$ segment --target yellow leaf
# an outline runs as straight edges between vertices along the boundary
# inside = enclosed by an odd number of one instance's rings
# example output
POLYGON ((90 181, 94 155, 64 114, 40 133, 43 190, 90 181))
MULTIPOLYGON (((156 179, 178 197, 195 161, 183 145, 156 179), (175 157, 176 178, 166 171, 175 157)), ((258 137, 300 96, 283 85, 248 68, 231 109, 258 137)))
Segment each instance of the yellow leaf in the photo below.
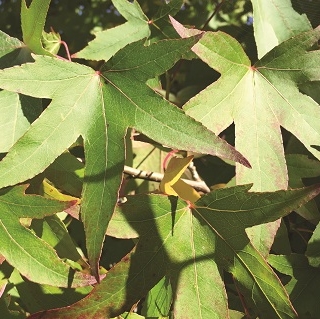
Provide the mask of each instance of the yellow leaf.
POLYGON ((189 185, 184 182, 180 179, 183 173, 193 158, 193 156, 189 156, 185 158, 179 158, 173 157, 170 161, 167 168, 159 187, 160 191, 168 195, 178 196, 184 200, 189 201, 193 203, 200 198, 200 194, 196 191, 189 185))
POLYGON ((80 203, 80 199, 72 196, 61 193, 61 192, 45 180, 44 179, 42 186, 43 195, 44 197, 56 199, 62 201, 75 201, 78 203, 80 203))
POLYGON ((178 196, 184 200, 193 203, 197 201, 201 197, 199 193, 191 186, 187 184, 182 180, 181 179, 177 181, 172 187, 177 194, 179 194, 175 196, 178 196))

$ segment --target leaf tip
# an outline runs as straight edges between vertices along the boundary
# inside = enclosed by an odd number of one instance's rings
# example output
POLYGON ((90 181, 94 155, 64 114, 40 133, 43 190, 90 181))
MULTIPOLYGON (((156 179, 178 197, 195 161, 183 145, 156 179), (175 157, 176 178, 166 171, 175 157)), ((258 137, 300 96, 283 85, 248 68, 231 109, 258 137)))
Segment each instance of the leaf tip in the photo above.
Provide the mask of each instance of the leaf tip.
POLYGON ((252 169, 252 167, 250 163, 246 158, 242 156, 239 160, 239 163, 244 165, 246 167, 252 169))
POLYGON ((169 18, 171 22, 171 23, 178 34, 183 38, 191 37, 192 36, 196 36, 200 39, 205 32, 197 29, 190 29, 186 28, 180 23, 171 16, 169 14, 169 18))

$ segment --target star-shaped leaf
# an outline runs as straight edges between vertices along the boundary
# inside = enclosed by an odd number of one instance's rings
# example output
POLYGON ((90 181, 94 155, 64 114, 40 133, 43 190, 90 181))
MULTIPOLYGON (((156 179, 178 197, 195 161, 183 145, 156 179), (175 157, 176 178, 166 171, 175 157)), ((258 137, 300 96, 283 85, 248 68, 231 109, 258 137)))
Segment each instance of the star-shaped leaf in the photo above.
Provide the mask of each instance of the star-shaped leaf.
POLYGON ((268 261, 276 270, 283 274, 290 276, 291 280, 285 286, 289 294, 293 304, 298 312, 300 318, 304 319, 311 318, 317 318, 319 314, 319 301, 315 297, 318 293, 320 282, 320 273, 319 268, 311 267, 308 263, 306 256, 297 254, 293 254, 289 255, 269 255, 268 261))
POLYGON ((210 131, 153 91, 144 83, 149 79, 161 74, 168 69, 187 51, 191 48, 198 39, 166 40, 145 47, 141 41, 128 45, 98 71, 83 65, 45 56, 34 56, 36 62, 0 71, 0 87, 12 91, 19 92, 36 97, 53 99, 51 103, 25 134, 20 138, 0 164, 0 187, 12 185, 30 178, 43 171, 81 135, 84 140, 86 166, 85 170, 81 216, 85 227, 89 260, 95 274, 97 276, 98 263, 105 232, 116 202, 124 163, 124 137, 128 127, 133 127, 160 143, 178 149, 183 149, 225 157, 250 166, 246 159, 231 146, 210 131))
POLYGON ((293 9, 292 5, 290 0, 282 0, 266 1, 252 0, 252 3, 254 14, 253 24, 259 59, 280 43, 302 32, 310 30, 312 28, 310 22, 305 14, 301 15, 293 9))
POLYGON ((58 52, 60 47, 60 35, 54 32, 47 33, 44 30, 45 23, 47 14, 51 0, 33 0, 28 8, 25 0, 21 0, 21 25, 24 43, 26 44, 31 51, 37 54, 49 55, 52 56, 58 52))
POLYGON ((86 286, 96 282, 94 278, 86 274, 75 271, 58 257, 54 249, 21 224, 20 218, 42 218, 64 210, 71 206, 74 202, 63 202, 45 198, 35 195, 26 195, 24 192, 24 186, 19 186, 5 189, 0 191, 0 254, 25 277, 30 280, 39 283, 62 287, 69 287, 86 286))
POLYGON ((57 317, 61 319, 110 317, 118 315, 138 301, 165 275, 170 279, 174 296, 173 312, 176 319, 189 318, 230 318, 225 287, 223 280, 223 268, 232 274, 249 309, 261 318, 296 318, 296 314, 285 290, 278 278, 266 261, 252 245, 245 232, 245 228, 261 223, 269 222, 287 214, 293 209, 300 206, 320 193, 319 185, 307 188, 269 193, 258 193, 248 192, 250 185, 221 189, 206 195, 197 201, 195 209, 190 209, 185 202, 161 195, 139 195, 128 197, 127 202, 118 208, 109 225, 108 234, 120 238, 139 238, 136 248, 126 256, 108 272, 105 278, 86 298, 69 307, 32 315, 29 319, 52 319, 57 317), (176 215, 172 226, 172 214, 176 215), (210 294, 215 298, 206 298, 210 294))
MULTIPOLYGON (((153 19, 149 20, 142 10, 139 4, 136 0, 130 2, 127 0, 112 0, 113 4, 118 11, 128 22, 115 27, 95 33, 95 39, 90 42, 85 48, 72 55, 76 58, 83 58, 93 60, 108 60, 118 51, 129 44, 145 38, 149 38, 152 30, 157 30, 157 34, 161 34, 160 39, 166 38, 170 35, 164 27, 169 25, 168 14, 175 15, 179 10, 183 4, 183 0, 173 0, 168 3, 163 4, 153 19)), ((170 26, 173 31, 174 31, 171 25, 170 26)))
MULTIPOLYGON (((299 92, 299 84, 319 79, 320 51, 311 51, 312 46, 320 39, 320 28, 302 33, 282 43, 267 54, 253 66, 240 44, 233 38, 222 32, 207 32, 192 50, 211 67, 221 73, 220 78, 184 105, 186 113, 200 121, 207 127, 218 134, 234 122, 236 138, 236 148, 246 155, 252 165, 252 170, 237 166, 237 184, 254 183, 253 189, 260 191, 270 191, 278 189, 286 189, 288 179, 280 127, 284 128, 294 134, 315 157, 320 158, 320 153, 310 146, 319 144, 320 136, 320 109, 318 104, 309 97, 299 92)), ((189 30, 173 21, 179 34, 184 37, 191 33, 196 34, 197 30, 189 30)))

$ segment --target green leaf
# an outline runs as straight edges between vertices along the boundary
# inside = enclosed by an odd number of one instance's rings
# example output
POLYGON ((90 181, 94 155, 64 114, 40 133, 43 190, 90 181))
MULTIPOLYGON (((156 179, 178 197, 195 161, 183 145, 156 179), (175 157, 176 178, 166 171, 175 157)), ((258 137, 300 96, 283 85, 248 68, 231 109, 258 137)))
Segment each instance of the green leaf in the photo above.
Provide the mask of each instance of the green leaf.
POLYGON ((0 67, 3 68, 11 67, 11 66, 23 63, 32 61, 33 60, 30 54, 30 50, 19 40, 15 38, 11 37, 4 32, 0 31, 0 67))
POLYGON ((13 266, 24 276, 32 281, 44 284, 63 287, 73 287, 89 285, 95 282, 92 277, 83 273, 76 272, 59 258, 53 248, 37 237, 28 229, 21 224, 20 218, 43 218, 70 207, 73 203, 46 199, 40 196, 24 194, 24 186, 16 186, 18 187, 4 189, 0 191, 0 239, 1 243, 0 252, 12 266, 13 266))
MULTIPOLYGON (((33 220, 31 227, 38 237, 47 242, 50 246, 54 247, 60 259, 64 258, 72 260, 76 262, 82 260, 81 256, 77 250, 75 245, 66 228, 63 222, 55 215, 51 216, 48 216, 43 219, 39 220, 33 220)), ((82 264, 85 264, 84 260, 82 264)))
POLYGON ((151 33, 150 41, 154 42, 160 39, 171 38, 177 38, 177 34, 172 25, 169 19, 169 16, 175 16, 180 10, 184 3, 184 0, 172 0, 170 1, 166 1, 166 5, 161 6, 156 14, 152 17, 150 25, 151 33))
POLYGON ((245 314, 241 312, 233 310, 230 310, 230 319, 243 319, 245 318, 245 314))
POLYGON ((60 48, 61 44, 61 38, 59 34, 53 31, 52 31, 48 33, 44 31, 43 30, 41 40, 43 48, 48 52, 54 55, 57 54, 60 48))
MULTIPOLYGON (((310 146, 316 145, 320 139, 320 110, 319 105, 307 96, 300 93, 298 87, 299 83, 310 81, 319 75, 320 51, 307 52, 320 37, 320 28, 308 32, 302 33, 276 47, 253 66, 239 43, 228 35, 222 32, 207 32, 192 49, 197 55, 211 67, 221 73, 220 78, 185 104, 184 108, 187 114, 200 121, 211 130, 218 134, 234 122, 236 135, 235 142, 236 148, 245 154, 252 166, 251 170, 237 165, 237 184, 253 183, 253 190, 262 191, 270 191, 280 189, 286 189, 288 179, 280 128, 281 126, 295 135, 315 157, 320 158, 320 153, 310 146)), ((175 22, 176 28, 183 37, 198 31, 184 29, 175 22)))
POLYGON ((167 3, 163 4, 153 18, 149 20, 142 10, 138 2, 135 0, 131 2, 127 0, 112 0, 113 4, 118 11, 127 21, 126 23, 106 30, 100 31, 95 33, 95 39, 90 42, 87 46, 80 51, 71 56, 75 58, 82 58, 92 60, 103 60, 108 61, 114 54, 127 45, 136 41, 149 38, 151 34, 151 30, 153 32, 152 41, 169 38, 176 38, 176 36, 172 36, 172 32, 176 34, 169 21, 168 16, 169 14, 174 15, 179 11, 183 3, 183 0, 173 0, 167 3))
POLYGON ((30 126, 30 123, 37 118, 40 114, 42 110, 41 100, 33 98, 12 92, 6 91, 0 91, 0 110, 1 114, 0 121, 0 128, 2 136, 0 143, 0 153, 4 153, 8 151, 19 138, 27 131, 30 126))
MULTIPOLYGON (((0 91, 0 111, 1 115, 0 120, 0 126, 2 137, 0 141, 0 153, 8 152, 10 148, 27 130, 32 122, 39 116, 42 110, 41 101, 33 98, 12 92, 4 91, 0 91)), ((26 62, 31 61, 30 51, 24 46, 24 44, 17 39, 11 37, 0 31, 0 44, 1 48, 0 53, 0 67, 3 68, 26 62)))
MULTIPOLYGON (((307 155, 293 154, 286 154, 286 161, 288 169, 289 181, 289 187, 294 188, 303 187, 304 185, 301 178, 310 178, 320 176, 320 164, 318 160, 310 159, 307 155)), ((315 201, 313 200, 302 207, 296 210, 296 212, 306 219, 314 223, 318 222, 320 218, 320 214, 315 201)))
MULTIPOLYGON (((281 132, 282 127, 294 134, 308 149, 314 155, 320 159, 320 153, 310 146, 316 144, 320 139, 320 108, 316 102, 299 92, 298 84, 312 80, 318 75, 319 71, 316 62, 320 57, 319 51, 307 52, 320 37, 320 28, 300 34, 276 47, 253 66, 240 44, 234 38, 222 32, 207 32, 192 49, 198 56, 212 68, 221 73, 221 77, 217 81, 210 85, 183 106, 186 113, 202 123, 211 130, 218 134, 234 122, 235 126, 235 145, 249 160, 252 165, 251 170, 236 165, 236 180, 237 184, 253 183, 253 191, 270 191, 288 188, 288 178, 281 132), (305 108, 300 108, 302 102, 305 108)), ((264 256, 268 254, 280 222, 280 220, 270 225, 247 230, 255 246, 264 256)), ((196 29, 188 30, 172 19, 174 25, 179 34, 183 37, 199 33, 196 29)))
POLYGON ((31 51, 37 54, 49 55, 52 56, 58 52, 59 48, 57 43, 60 39, 59 35, 53 32, 48 33, 44 32, 44 28, 47 14, 51 0, 33 0, 28 8, 25 0, 21 0, 21 25, 24 43, 26 44, 31 51), (54 46, 49 45, 48 41, 51 42, 54 38, 54 46))
POLYGON ((15 269, 9 279, 11 284, 14 284, 19 296, 23 301, 24 308, 30 313, 38 311, 67 306, 83 298, 92 290, 93 286, 88 286, 76 288, 61 288, 48 285, 41 285, 31 282, 26 279, 21 277, 19 273, 15 269))
POLYGON ((123 309, 129 308, 143 297, 149 289, 153 286, 166 274, 172 286, 174 296, 173 313, 175 319, 187 318, 229 318, 228 303, 224 285, 222 278, 224 269, 231 273, 237 282, 242 296, 261 319, 278 318, 297 318, 286 292, 279 279, 259 253, 251 244, 245 232, 246 227, 275 220, 319 194, 320 190, 319 186, 271 193, 256 193, 248 192, 250 186, 246 185, 227 189, 220 189, 201 198, 192 210, 185 202, 161 195, 144 195, 128 196, 126 203, 118 207, 108 227, 108 234, 120 238, 130 238, 139 237, 136 249, 125 257, 108 272, 104 280, 84 299, 69 307, 32 315, 29 319, 67 319, 85 317, 89 319, 112 316, 123 313, 123 309), (208 294, 215 297, 208 299, 208 294))
POLYGON ((317 298, 314 297, 318 295, 320 280, 320 273, 318 268, 314 268, 309 265, 307 259, 304 255, 294 254, 284 256, 286 255, 269 255, 268 261, 276 270, 283 274, 289 275, 291 279, 285 287, 289 294, 293 304, 298 313, 299 317, 303 319, 313 318, 317 318, 319 314, 319 303, 317 298))
POLYGON ((284 41, 304 31, 309 31, 312 27, 306 15, 305 14, 301 15, 296 12, 293 8, 290 0, 282 0, 266 1, 252 0, 254 18, 253 22, 255 38, 259 58, 261 58, 272 49, 284 41))
POLYGON ((307 249, 306 251, 306 255, 311 266, 320 268, 320 249, 319 245, 320 239, 320 223, 318 223, 308 243, 307 249))
MULTIPOLYGON (((110 318, 121 314, 129 308, 136 302, 143 297, 152 286, 164 276, 165 265, 163 262, 163 257, 160 253, 154 260, 158 262, 158 269, 154 269, 150 267, 144 267, 144 277, 143 284, 141 284, 141 278, 134 275, 141 272, 141 267, 139 270, 139 265, 132 267, 132 259, 139 264, 140 256, 134 255, 134 252, 131 252, 123 258, 121 262, 108 271, 108 275, 98 286, 97 284, 87 298, 81 300, 70 307, 46 311, 45 313, 41 312, 31 315, 28 319, 36 319, 41 318, 45 319, 54 318, 68 319, 85 317, 86 319, 105 318, 110 318)), ((154 245, 145 245, 150 248, 154 245)))
POLYGON ((127 22, 119 26, 95 33, 95 39, 88 44, 85 48, 72 55, 76 58, 83 58, 93 60, 108 60, 117 52, 128 44, 140 40, 144 38, 148 38, 150 34, 148 17, 146 17, 137 1, 130 2, 127 0, 113 0, 112 2, 121 15, 127 20, 127 22))
POLYGON ((172 302, 172 289, 168 278, 164 277, 149 291, 143 303, 143 307, 141 311, 142 314, 147 317, 169 317, 170 310, 172 302))
POLYGON ((69 152, 65 152, 58 157, 45 171, 45 176, 57 187, 74 196, 79 197, 81 196, 82 187, 84 175, 84 164, 78 160, 75 156, 71 155, 69 152))
POLYGON ((12 303, 11 300, 12 299, 10 295, 7 295, 7 296, 0 298, 0 311, 3 318, 8 319, 23 319, 27 318, 25 313, 21 308, 19 309, 18 310, 16 306, 15 309, 12 309, 11 305, 14 304, 14 300, 12 303))
MULTIPOLYGON (((133 150, 134 156, 132 165, 129 165, 140 170, 155 172, 162 172, 162 164, 166 156, 170 150, 164 148, 158 147, 142 142, 137 141, 133 141, 133 150)), ((126 181, 126 194, 129 194, 131 190, 137 193, 144 193, 154 191, 159 189, 159 182, 156 182, 145 180, 129 178, 126 181)))
POLYGON ((141 41, 127 46, 99 71, 95 71, 88 67, 74 63, 44 56, 35 56, 35 63, 25 64, 20 67, 9 68, 0 72, 0 87, 32 96, 50 98, 52 102, 26 133, 20 138, 0 164, 0 187, 12 185, 30 178, 41 172, 47 167, 81 135, 84 140, 84 144, 86 161, 81 212, 81 217, 85 227, 88 255, 93 272, 97 276, 101 248, 107 226, 114 209, 122 176, 124 161, 124 139, 128 127, 133 127, 157 142, 164 144, 176 149, 184 149, 200 153, 206 153, 227 158, 251 166, 245 159, 231 146, 176 107, 161 97, 144 84, 147 79, 159 75, 172 66, 198 39, 190 38, 186 39, 164 41, 144 47, 141 41))

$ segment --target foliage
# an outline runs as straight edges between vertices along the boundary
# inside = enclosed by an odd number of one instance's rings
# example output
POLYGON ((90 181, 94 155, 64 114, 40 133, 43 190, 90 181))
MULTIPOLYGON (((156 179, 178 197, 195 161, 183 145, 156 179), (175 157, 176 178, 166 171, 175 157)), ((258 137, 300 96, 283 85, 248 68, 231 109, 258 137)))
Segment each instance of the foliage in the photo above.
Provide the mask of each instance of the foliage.
MULTIPOLYGON (((21 36, 15 27, 0 32, 0 98, 2 138, 0 145, 0 311, 3 318, 54 319, 93 318, 317 318, 317 301, 319 265, 319 204, 316 197, 320 192, 317 179, 320 174, 319 151, 320 128, 319 95, 320 71, 319 28, 315 28, 316 18, 300 1, 279 0, 266 2, 239 0, 226 3, 206 1, 133 1, 123 0, 78 2, 73 16, 65 17, 66 1, 21 0, 21 36), (65 44, 61 38, 69 43, 73 61, 69 60, 65 44), (101 15, 101 7, 110 19, 101 15)), ((0 11, 7 6, 14 8, 14 2, 0 3, 0 11)))

